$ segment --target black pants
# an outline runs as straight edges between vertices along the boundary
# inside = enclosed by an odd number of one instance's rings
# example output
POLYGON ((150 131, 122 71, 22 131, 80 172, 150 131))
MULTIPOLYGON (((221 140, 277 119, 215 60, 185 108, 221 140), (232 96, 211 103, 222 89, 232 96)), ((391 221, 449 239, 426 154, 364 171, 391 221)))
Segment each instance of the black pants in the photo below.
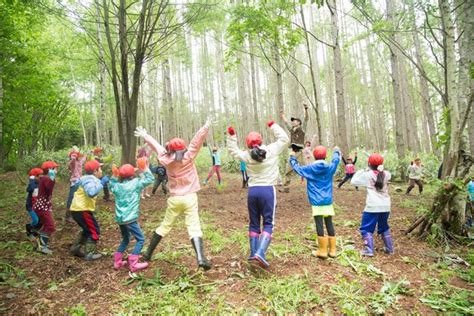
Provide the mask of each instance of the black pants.
POLYGON ((421 180, 414 179, 410 179, 409 183, 409 187, 407 189, 406 194, 409 194, 411 190, 415 187, 415 184, 418 185, 419 189, 419 193, 421 194, 423 190, 423 184, 421 180))
POLYGON ((166 194, 168 193, 168 189, 167 184, 168 181, 166 177, 165 178, 157 177, 155 180, 155 182, 152 190, 152 194, 155 194, 157 189, 160 185, 161 183, 162 187, 163 193, 166 194))
POLYGON ((316 226, 316 230, 319 237, 323 237, 324 235, 324 228, 323 221, 325 225, 328 235, 329 236, 333 237, 335 236, 335 232, 332 220, 332 216, 325 216, 327 217, 319 216, 314 216, 314 218, 316 226))
MULTIPOLYGON (((345 176, 338 185, 338 188, 343 187, 341 186, 352 178, 354 174, 347 174, 346 172, 345 176)), ((358 187, 355 188, 358 189, 358 187)))

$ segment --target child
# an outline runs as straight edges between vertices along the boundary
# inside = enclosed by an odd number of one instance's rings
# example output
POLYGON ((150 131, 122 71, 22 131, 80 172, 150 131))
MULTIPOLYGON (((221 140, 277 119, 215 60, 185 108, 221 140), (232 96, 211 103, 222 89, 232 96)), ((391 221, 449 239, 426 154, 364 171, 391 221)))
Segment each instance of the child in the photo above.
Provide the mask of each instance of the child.
POLYGON ((150 169, 156 176, 154 185, 152 191, 153 196, 155 194, 157 189, 160 185, 162 186, 162 190, 165 195, 167 195, 169 191, 167 186, 168 180, 166 170, 162 165, 158 163, 159 164, 155 167, 150 167, 150 169))
POLYGON ((35 241, 37 236, 36 228, 38 228, 39 224, 39 219, 37 214, 33 210, 33 205, 35 204, 38 194, 38 186, 40 178, 43 174, 43 170, 40 168, 32 168, 29 173, 29 182, 26 190, 28 194, 27 193, 26 205, 26 209, 31 218, 31 222, 26 225, 26 235, 31 241, 35 241))
MULTIPOLYGON (((104 162, 104 159, 102 158, 103 152, 103 148, 99 147, 95 147, 92 152, 94 156, 94 159, 98 161, 101 165, 102 166, 104 162)), ((103 187, 104 197, 103 195, 103 200, 107 202, 110 202, 110 195, 108 185, 108 183, 105 183, 103 187)))
POLYGON ((212 176, 216 173, 218 181, 218 185, 222 184, 221 183, 221 177, 220 173, 221 165, 221 159, 220 154, 218 151, 217 147, 213 147, 211 154, 213 166, 209 172, 207 177, 203 184, 206 185, 212 176))
POLYGON ((336 257, 336 238, 332 218, 335 214, 333 204, 333 178, 340 160, 340 151, 338 147, 334 148, 332 160, 330 164, 326 163, 327 149, 323 146, 316 146, 313 151, 313 155, 316 160, 314 163, 303 167, 298 164, 295 153, 292 153, 289 161, 293 169, 297 174, 307 179, 307 192, 310 203, 312 207, 312 214, 315 221, 318 238, 318 250, 316 253, 317 258, 326 259, 328 256, 333 258, 336 257), (328 236, 324 236, 324 227, 323 222, 325 224, 328 236), (328 243, 329 245, 329 253, 328 250, 328 243))
POLYGON ((311 141, 307 140, 305 143, 305 146, 303 150, 303 156, 305 165, 308 165, 312 163, 313 161, 313 157, 311 147, 311 141))
POLYGON ((265 254, 270 244, 272 237, 276 207, 276 198, 275 185, 277 184, 279 173, 279 156, 289 144, 290 139, 282 128, 272 120, 266 124, 272 131, 277 140, 269 145, 262 145, 263 141, 261 135, 256 132, 250 132, 246 139, 248 150, 240 150, 237 144, 237 139, 235 131, 232 127, 228 127, 228 131, 227 146, 230 153, 234 158, 246 163, 249 171, 248 192, 249 229, 250 255, 248 260, 251 264, 255 261, 263 268, 268 268, 269 264, 265 258, 265 254), (261 227, 261 221, 263 221, 263 233, 261 227))
MULTIPOLYGON (((355 159, 354 160, 349 156, 346 162, 346 159, 342 155, 342 160, 345 166, 345 176, 339 183, 337 188, 341 188, 344 184, 346 182, 352 178, 355 173, 355 165, 357 161, 357 152, 355 152, 354 155, 355 159)), ((355 188, 358 190, 358 187, 355 188)))
POLYGON ((246 161, 240 161, 240 169, 242 176, 242 188, 248 187, 248 180, 249 178, 247 172, 247 166, 245 162, 246 161))
MULTIPOLYGON (((290 133, 290 137, 291 141, 290 146, 291 150, 296 153, 296 157, 300 164, 304 163, 302 151, 304 147, 305 135, 305 131, 309 120, 308 107, 306 104, 303 104, 304 110, 304 120, 302 123, 301 119, 295 117, 291 117, 289 123, 285 116, 283 110, 280 113, 281 118, 285 124, 287 128, 290 133)), ((293 174, 293 170, 288 162, 286 167, 285 178, 283 192, 289 193, 289 186, 291 182, 291 177, 293 174)))
POLYGON ((69 222, 72 221, 72 218, 70 209, 73 198, 76 191, 78 187, 78 182, 82 175, 82 167, 88 156, 82 155, 75 146, 72 151, 68 155, 70 159, 68 164, 68 168, 70 172, 70 186, 69 193, 66 206, 67 208, 66 213, 65 220, 69 222))
POLYGON ((71 207, 71 211, 72 217, 82 230, 79 234, 76 240, 70 249, 71 254, 79 257, 83 257, 88 261, 99 259, 102 255, 96 252, 96 245, 100 235, 100 228, 94 214, 97 196, 104 186, 109 180, 107 176, 103 176, 100 163, 95 159, 86 162, 84 167, 86 175, 80 178, 77 189, 74 195, 71 207), (85 255, 81 250, 81 246, 85 244, 85 255))
POLYGON ((383 165, 384 159, 380 154, 374 153, 369 156, 368 162, 369 170, 360 170, 356 172, 351 181, 352 185, 362 186, 367 187, 367 192, 366 205, 362 217, 360 231, 364 242, 365 248, 361 254, 365 256, 374 256, 374 245, 373 236, 376 226, 379 235, 381 235, 384 245, 384 251, 389 254, 394 253, 393 244, 388 223, 391 205, 390 197, 388 193, 388 185, 391 175, 388 171, 384 171, 383 165))
POLYGON ((474 206, 474 179, 471 179, 471 180, 468 185, 469 198, 466 207, 466 222, 468 227, 472 227, 473 225, 472 210, 473 212, 474 206))
MULTIPOLYGON (((117 169, 113 167, 113 176, 111 180, 110 189, 115 197, 115 219, 119 226, 122 236, 122 240, 117 250, 114 255, 114 269, 118 269, 127 264, 123 260, 123 253, 127 248, 130 241, 130 233, 135 238, 137 242, 132 252, 128 257, 129 268, 132 273, 146 268, 149 263, 138 263, 139 255, 144 245, 145 239, 138 223, 138 218, 140 214, 139 206, 141 193, 145 187, 153 183, 154 178, 146 163, 144 170, 140 170, 142 175, 141 177, 135 177, 135 169, 131 164, 126 164, 117 169)), ((147 160, 146 155, 139 159, 147 160)))
POLYGON ((419 194, 421 194, 423 190, 423 184, 421 179, 423 171, 423 168, 421 164, 421 159, 417 157, 414 161, 413 163, 413 160, 408 168, 409 184, 409 185, 406 191, 406 195, 409 195, 410 191, 414 188, 415 184, 418 186, 419 190, 419 194))
POLYGON ((187 148, 185 141, 179 138, 174 138, 169 141, 166 148, 162 146, 142 128, 138 127, 135 133, 136 137, 142 137, 145 141, 158 155, 158 160, 166 169, 169 181, 170 196, 167 201, 168 206, 165 215, 164 220, 154 233, 149 246, 143 258, 148 262, 151 258, 153 252, 163 237, 171 231, 173 223, 180 214, 185 214, 185 221, 192 244, 196 253, 198 266, 206 270, 210 269, 211 265, 204 255, 202 235, 198 210, 198 198, 196 193, 200 190, 199 180, 197 171, 194 161, 208 133, 211 121, 207 120, 206 124, 197 132, 187 148))
MULTIPOLYGON (((147 150, 147 146, 145 145, 138 149, 137 158, 138 159, 142 158, 146 158, 147 160, 148 161, 151 155, 151 151, 147 150)), ((150 194, 148 194, 148 188, 146 187, 142 190, 141 194, 141 198, 144 199, 147 197, 148 199, 150 196, 150 194)))
POLYGON ((41 229, 39 234, 40 234, 38 251, 45 254, 52 254, 52 252, 48 246, 49 240, 51 236, 55 231, 55 225, 52 214, 52 202, 51 204, 52 195, 55 183, 55 179, 58 165, 53 161, 45 161, 42 165, 43 175, 40 179, 37 199, 33 206, 33 209, 39 218, 41 229))

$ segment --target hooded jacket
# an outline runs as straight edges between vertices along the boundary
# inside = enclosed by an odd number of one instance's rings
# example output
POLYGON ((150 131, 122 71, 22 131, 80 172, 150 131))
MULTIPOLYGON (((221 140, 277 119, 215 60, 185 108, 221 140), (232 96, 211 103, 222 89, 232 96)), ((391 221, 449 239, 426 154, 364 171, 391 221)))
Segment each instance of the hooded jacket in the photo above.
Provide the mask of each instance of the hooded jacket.
POLYGON ((78 184, 79 186, 77 190, 74 194, 70 210, 73 211, 95 211, 97 195, 103 188, 103 186, 98 178, 93 175, 86 175, 81 177, 78 184))
POLYGON ((320 206, 331 205, 333 202, 333 177, 337 169, 337 167, 340 161, 340 154, 338 151, 334 151, 331 163, 328 163, 324 160, 317 160, 312 164, 305 166, 300 166, 295 156, 291 156, 289 161, 294 171, 299 175, 307 179, 307 193, 310 204, 314 206, 320 206))
POLYGON ((145 142, 158 154, 158 159, 161 165, 165 167, 168 175, 168 184, 171 196, 182 196, 200 191, 200 187, 198 173, 193 160, 196 158, 203 143, 208 134, 209 128, 205 125, 199 129, 191 141, 182 159, 182 160, 177 161, 174 154, 169 154, 164 147, 157 142, 152 136, 148 135, 144 138, 145 142))
POLYGON ((124 180, 123 182, 119 182, 117 178, 112 177, 110 181, 110 189, 115 197, 115 219, 118 224, 127 224, 135 221, 138 219, 140 212, 139 206, 141 193, 144 188, 154 182, 154 178, 150 170, 148 169, 142 173, 142 177, 137 177, 130 180, 124 180))
POLYGON ((259 148, 266 150, 266 157, 261 163, 251 158, 249 150, 243 151, 238 148, 236 135, 229 135, 227 138, 227 146, 230 153, 234 158, 247 164, 247 171, 249 178, 249 187, 256 186, 271 186, 277 184, 279 174, 278 159, 279 155, 286 149, 290 139, 286 133, 278 124, 274 123, 270 128, 277 140, 275 142, 268 145, 263 145, 259 148))

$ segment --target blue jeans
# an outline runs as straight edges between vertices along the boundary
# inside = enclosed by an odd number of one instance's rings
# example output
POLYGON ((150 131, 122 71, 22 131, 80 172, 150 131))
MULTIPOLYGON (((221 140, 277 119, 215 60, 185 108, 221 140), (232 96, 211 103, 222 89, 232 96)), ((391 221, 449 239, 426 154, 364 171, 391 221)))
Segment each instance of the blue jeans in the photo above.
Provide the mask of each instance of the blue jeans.
POLYGON ((363 236, 367 233, 373 234, 377 225, 377 230, 378 234, 382 234, 389 230, 388 219, 390 215, 390 212, 383 212, 375 213, 363 212, 361 221, 360 232, 363 236))
POLYGON ((79 187, 79 181, 78 181, 73 185, 71 186, 69 192, 66 206, 67 210, 71 210, 70 209, 74 195, 77 190, 79 187))
POLYGON ((137 242, 132 252, 133 255, 139 255, 144 245, 145 238, 137 221, 131 223, 119 225, 120 230, 122 235, 122 239, 121 243, 116 251, 123 253, 126 249, 130 241, 130 234, 134 236, 137 242))

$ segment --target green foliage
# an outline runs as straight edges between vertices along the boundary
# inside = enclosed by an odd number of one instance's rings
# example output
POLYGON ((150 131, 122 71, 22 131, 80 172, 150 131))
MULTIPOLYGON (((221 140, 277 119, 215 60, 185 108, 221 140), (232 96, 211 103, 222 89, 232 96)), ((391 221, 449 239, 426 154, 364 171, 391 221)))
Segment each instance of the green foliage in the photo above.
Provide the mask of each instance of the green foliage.
POLYGON ((87 312, 85 306, 81 304, 77 304, 77 305, 65 309, 65 311, 69 314, 73 316, 86 316, 87 314, 87 312))
POLYGON ((0 285, 6 285, 15 288, 29 288, 32 283, 26 276, 25 272, 22 270, 13 266, 6 262, 2 260, 0 263, 0 285))
POLYGON ((252 279, 248 285, 250 289, 256 290, 257 300, 261 302, 259 306, 259 312, 272 313, 279 315, 291 313, 302 313, 307 312, 319 304, 320 298, 309 285, 309 277, 306 275, 296 275, 287 277, 276 276, 269 279, 252 279))
POLYGON ((466 289, 462 289, 452 286, 444 279, 428 278, 429 285, 420 299, 421 302, 436 310, 446 313, 458 314, 461 315, 474 314, 474 292, 466 289))

